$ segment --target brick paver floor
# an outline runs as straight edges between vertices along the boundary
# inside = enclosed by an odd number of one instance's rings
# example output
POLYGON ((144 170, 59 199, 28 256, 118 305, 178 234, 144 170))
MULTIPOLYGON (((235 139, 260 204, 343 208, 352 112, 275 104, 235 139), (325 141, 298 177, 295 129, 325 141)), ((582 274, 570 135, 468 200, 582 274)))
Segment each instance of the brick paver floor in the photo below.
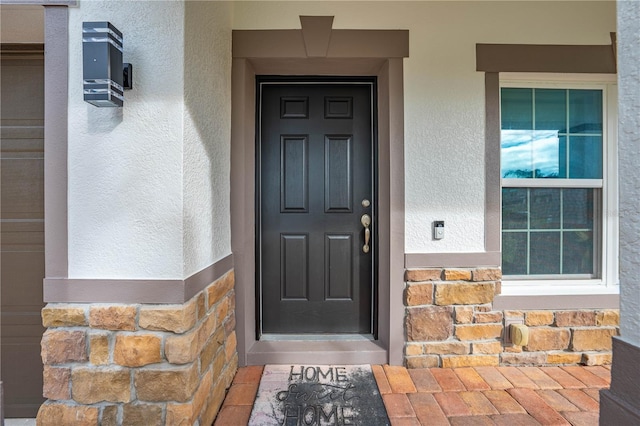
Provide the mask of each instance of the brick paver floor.
MULTIPOLYGON (((580 367, 488 367, 441 369, 437 368, 408 370, 402 367, 373 365, 373 371, 392 426, 415 425, 503 425, 507 426, 552 425, 594 426, 598 424, 599 402, 599 391, 610 386, 610 366, 580 367)), ((215 422, 214 426, 243 426, 247 424, 262 372, 262 366, 251 366, 239 369, 215 422)))

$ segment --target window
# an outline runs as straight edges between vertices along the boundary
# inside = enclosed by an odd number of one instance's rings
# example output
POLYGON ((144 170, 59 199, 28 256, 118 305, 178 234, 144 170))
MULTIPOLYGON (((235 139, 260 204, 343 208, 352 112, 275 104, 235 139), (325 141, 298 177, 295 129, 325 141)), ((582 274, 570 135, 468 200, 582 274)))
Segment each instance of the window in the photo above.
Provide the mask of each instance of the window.
POLYGON ((617 229, 615 187, 615 125, 610 124, 615 115, 615 84, 571 84, 567 82, 541 83, 502 82, 500 95, 501 115, 502 238, 502 271, 506 281, 518 281, 530 284, 534 281, 579 284, 616 284, 615 233, 617 229))

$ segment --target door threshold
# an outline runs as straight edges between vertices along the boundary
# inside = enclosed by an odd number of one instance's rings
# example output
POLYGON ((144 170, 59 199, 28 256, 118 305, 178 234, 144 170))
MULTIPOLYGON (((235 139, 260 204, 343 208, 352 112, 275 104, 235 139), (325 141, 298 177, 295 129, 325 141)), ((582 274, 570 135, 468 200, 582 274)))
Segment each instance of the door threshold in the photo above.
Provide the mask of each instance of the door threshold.
POLYGON ((263 334, 260 339, 260 341, 303 341, 307 342, 312 341, 375 341, 373 334, 278 334, 269 334, 263 334))
POLYGON ((312 363, 320 365, 329 365, 384 364, 388 363, 388 354, 387 350, 380 341, 370 340, 359 335, 360 340, 344 340, 344 334, 340 340, 263 340, 255 342, 247 351, 246 364, 251 365, 280 364, 303 364, 308 365, 312 363))

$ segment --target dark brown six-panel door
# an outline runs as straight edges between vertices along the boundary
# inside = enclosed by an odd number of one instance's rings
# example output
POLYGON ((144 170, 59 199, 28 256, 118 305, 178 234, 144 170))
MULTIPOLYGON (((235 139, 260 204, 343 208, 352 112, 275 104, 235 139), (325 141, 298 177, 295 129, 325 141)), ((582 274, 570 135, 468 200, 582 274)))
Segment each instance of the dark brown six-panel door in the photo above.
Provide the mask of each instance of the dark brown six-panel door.
POLYGON ((364 214, 374 221, 374 182, 373 81, 345 82, 282 82, 261 80, 258 85, 259 97, 258 187, 260 296, 261 300, 261 333, 318 334, 328 333, 373 334, 372 303, 374 283, 375 223, 370 224, 367 231, 363 223, 364 214))

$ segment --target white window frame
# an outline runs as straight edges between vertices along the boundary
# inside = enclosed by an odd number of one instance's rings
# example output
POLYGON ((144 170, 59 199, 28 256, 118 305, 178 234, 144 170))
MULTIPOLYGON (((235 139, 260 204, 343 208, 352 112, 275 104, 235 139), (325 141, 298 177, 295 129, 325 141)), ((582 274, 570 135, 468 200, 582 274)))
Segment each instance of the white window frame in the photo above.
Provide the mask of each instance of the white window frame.
MULTIPOLYGON (((599 256, 600 277, 591 279, 502 279, 502 295, 574 295, 597 294, 619 294, 619 275, 618 252, 619 230, 618 207, 617 129, 617 107, 618 103, 616 75, 602 74, 560 74, 500 73, 500 88, 527 88, 574 89, 592 89, 603 90, 603 149, 602 202, 599 228, 601 229, 599 256)), ((532 180, 526 187, 534 187, 541 185, 547 187, 556 186, 549 179, 543 182, 532 180)), ((580 180, 589 187, 598 186, 600 181, 580 180)), ((503 184, 514 179, 501 179, 501 195, 503 184)), ((502 225, 499 230, 502 234, 502 225)))

